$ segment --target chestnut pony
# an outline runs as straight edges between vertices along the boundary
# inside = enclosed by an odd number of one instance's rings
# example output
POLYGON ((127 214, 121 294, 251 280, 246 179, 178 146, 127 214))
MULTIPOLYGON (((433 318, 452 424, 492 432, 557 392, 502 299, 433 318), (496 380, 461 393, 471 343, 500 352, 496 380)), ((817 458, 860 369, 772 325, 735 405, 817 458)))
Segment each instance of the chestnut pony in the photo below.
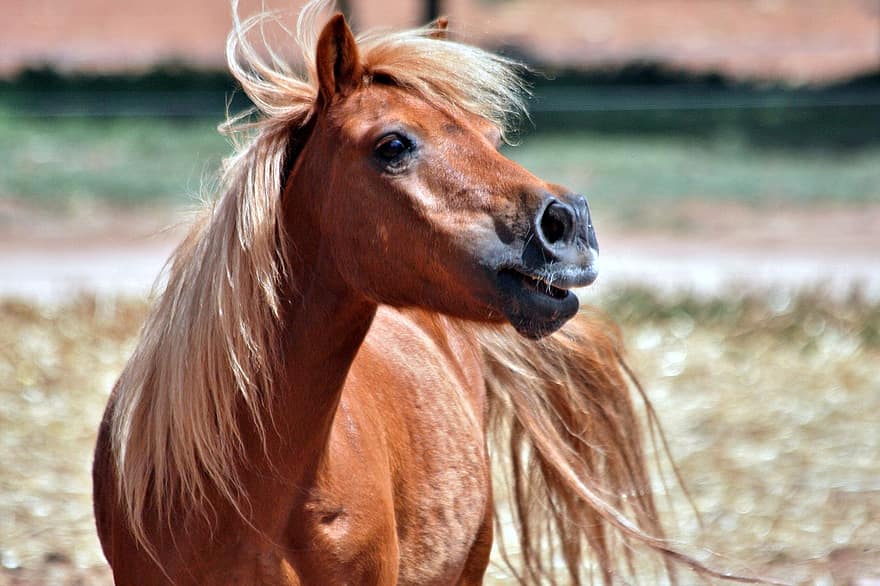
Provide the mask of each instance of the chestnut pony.
POLYGON ((649 486, 628 374, 613 327, 579 309, 573 289, 596 279, 597 245, 586 198, 538 178, 497 152, 506 128, 523 107, 515 63, 445 38, 444 26, 354 37, 340 14, 315 28, 328 6, 319 0, 303 9, 296 32, 308 69, 300 78, 273 52, 255 49, 247 34, 260 20, 236 21, 227 49, 231 69, 259 112, 232 120, 230 128, 248 135, 224 167, 222 194, 172 256, 165 284, 111 397, 100 430, 94 464, 94 503, 99 537, 118 584, 480 584, 489 561, 495 516, 488 442, 494 436, 499 456, 507 454, 510 508, 519 534, 520 581, 545 583, 560 578, 579 584, 595 573, 607 584, 631 565, 629 545, 645 545, 667 559, 684 559, 662 537, 649 486))

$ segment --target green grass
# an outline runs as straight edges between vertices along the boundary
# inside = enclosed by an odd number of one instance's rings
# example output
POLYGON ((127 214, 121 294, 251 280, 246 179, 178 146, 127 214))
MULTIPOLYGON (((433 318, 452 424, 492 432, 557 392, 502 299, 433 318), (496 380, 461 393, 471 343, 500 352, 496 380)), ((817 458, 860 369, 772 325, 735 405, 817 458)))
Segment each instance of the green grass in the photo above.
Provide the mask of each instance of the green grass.
POLYGON ((113 203, 129 204, 159 200, 183 201, 200 192, 203 180, 209 177, 229 148, 224 138, 216 133, 216 121, 167 119, 95 119, 73 118, 45 119, 4 117, 0 117, 0 197, 12 197, 41 204, 66 204, 81 198, 91 198, 113 203))
MULTIPOLYGON (((626 218, 649 202, 657 203, 694 198, 729 199, 746 202, 859 202, 880 200, 880 147, 828 152, 764 149, 736 140, 633 136, 617 137, 595 134, 536 134, 524 138, 523 144, 505 151, 538 175, 589 195, 596 210, 626 218)), ((216 131, 217 120, 126 118, 95 119, 75 118, 44 119, 9 116, 0 111, 0 195, 45 204, 65 204, 83 198, 126 204, 160 201, 185 202, 198 193, 230 146, 216 131)))
POLYGON ((526 138, 522 144, 507 151, 510 156, 544 178, 589 195, 592 207, 605 213, 628 214, 650 202, 655 204, 685 199, 724 199, 756 204, 762 202, 805 203, 822 201, 848 203, 880 200, 880 147, 846 151, 800 151, 762 148, 748 145, 732 137, 728 140, 672 137, 613 137, 585 134, 538 134, 526 138))

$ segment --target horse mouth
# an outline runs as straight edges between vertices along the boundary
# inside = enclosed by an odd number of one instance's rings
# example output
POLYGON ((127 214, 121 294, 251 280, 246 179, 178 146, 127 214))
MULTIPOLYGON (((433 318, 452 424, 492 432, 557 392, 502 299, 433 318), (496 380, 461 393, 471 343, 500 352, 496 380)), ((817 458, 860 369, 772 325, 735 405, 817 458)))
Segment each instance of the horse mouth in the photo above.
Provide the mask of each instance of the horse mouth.
POLYGON ((543 337, 557 330, 576 314, 579 308, 578 298, 571 289, 588 285, 595 279, 596 273, 592 266, 584 268, 572 268, 567 271, 529 271, 521 267, 506 267, 497 272, 497 280, 501 296, 501 309, 510 322, 521 335, 535 339, 543 337))
POLYGON ((573 294, 568 289, 555 286, 550 280, 542 276, 531 274, 511 268, 501 270, 498 276, 504 279, 508 279, 518 283, 523 289, 531 291, 538 295, 549 297, 556 300, 564 300, 567 296, 573 294))

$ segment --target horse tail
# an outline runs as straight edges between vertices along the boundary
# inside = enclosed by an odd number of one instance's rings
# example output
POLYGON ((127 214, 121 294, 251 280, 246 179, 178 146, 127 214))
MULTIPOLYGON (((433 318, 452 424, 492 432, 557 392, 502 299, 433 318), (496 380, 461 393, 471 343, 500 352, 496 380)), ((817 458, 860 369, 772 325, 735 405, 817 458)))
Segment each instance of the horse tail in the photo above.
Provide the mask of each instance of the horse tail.
POLYGON ((504 507, 502 493, 496 492, 496 520, 504 560, 520 583, 555 584, 560 579, 573 584, 592 581, 591 575, 596 571, 604 584, 613 584, 615 575, 636 575, 632 547, 637 544, 659 553, 657 569, 676 582, 673 561, 680 561, 700 573, 722 576, 672 547, 664 537, 652 491, 643 443, 643 419, 632 396, 640 395, 653 440, 659 431, 653 409, 623 357, 623 348, 618 328, 595 312, 584 311, 557 333, 537 342, 522 338, 511 328, 474 328, 482 348, 490 416, 490 437, 493 457, 505 459, 508 506, 504 507), (503 522, 508 507, 519 536, 520 564, 514 564, 509 546, 505 547, 503 522), (596 570, 590 571, 586 551, 592 550, 596 570))

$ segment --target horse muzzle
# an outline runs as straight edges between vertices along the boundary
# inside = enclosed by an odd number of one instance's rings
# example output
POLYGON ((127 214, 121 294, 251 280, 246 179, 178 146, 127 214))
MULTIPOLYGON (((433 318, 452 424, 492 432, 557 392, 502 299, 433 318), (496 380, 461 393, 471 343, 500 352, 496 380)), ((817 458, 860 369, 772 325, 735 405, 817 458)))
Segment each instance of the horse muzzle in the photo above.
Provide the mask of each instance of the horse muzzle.
POLYGON ((578 312, 579 302, 572 289, 591 285, 598 276, 598 244, 586 198, 580 195, 557 196, 549 195, 542 202, 534 218, 520 255, 514 262, 502 267, 497 273, 497 282, 502 298, 502 310, 519 333, 530 338, 540 338, 557 330, 578 312))

